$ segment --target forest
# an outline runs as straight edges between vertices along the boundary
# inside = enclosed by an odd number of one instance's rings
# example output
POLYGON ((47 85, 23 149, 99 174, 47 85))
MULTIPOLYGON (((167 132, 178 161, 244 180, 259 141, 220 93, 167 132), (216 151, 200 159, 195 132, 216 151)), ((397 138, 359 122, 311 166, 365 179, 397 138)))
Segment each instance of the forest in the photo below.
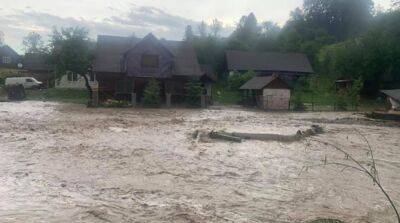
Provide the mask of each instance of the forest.
POLYGON ((286 52, 295 52, 304 53, 309 57, 318 78, 362 80, 362 96, 376 97, 380 89, 400 88, 400 18, 399 1, 394 1, 391 9, 384 11, 374 6, 373 0, 304 0, 303 6, 292 11, 289 19, 282 27, 271 21, 258 21, 254 13, 241 17, 234 31, 229 37, 225 38, 219 35, 222 23, 215 19, 209 27, 203 22, 197 27, 187 26, 185 33, 185 39, 193 42, 201 64, 211 64, 219 74, 220 82, 226 81, 228 76, 226 66, 225 51, 230 50, 286 52))

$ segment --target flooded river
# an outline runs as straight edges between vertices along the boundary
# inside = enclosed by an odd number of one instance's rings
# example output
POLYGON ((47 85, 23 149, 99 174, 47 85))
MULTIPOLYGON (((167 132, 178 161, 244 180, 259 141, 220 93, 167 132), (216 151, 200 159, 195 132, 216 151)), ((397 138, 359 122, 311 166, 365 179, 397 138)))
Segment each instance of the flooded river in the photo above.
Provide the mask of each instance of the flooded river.
POLYGON ((196 130, 204 131, 219 130, 254 133, 292 134, 316 124, 325 128, 326 132, 316 138, 344 148, 365 166, 369 165, 368 147, 358 132, 367 137, 374 151, 381 182, 400 208, 400 128, 365 120, 360 114, 346 113, 271 113, 235 108, 215 108, 207 110, 169 109, 87 109, 79 105, 62 104, 30 101, 18 103, 0 103, 0 222, 247 222, 306 222, 320 217, 341 219, 346 222, 395 222, 394 213, 384 196, 368 177, 354 170, 328 166, 304 167, 322 164, 324 160, 347 163, 346 157, 327 146, 310 141, 304 141, 287 144, 276 142, 248 141, 237 143, 191 137, 196 130))

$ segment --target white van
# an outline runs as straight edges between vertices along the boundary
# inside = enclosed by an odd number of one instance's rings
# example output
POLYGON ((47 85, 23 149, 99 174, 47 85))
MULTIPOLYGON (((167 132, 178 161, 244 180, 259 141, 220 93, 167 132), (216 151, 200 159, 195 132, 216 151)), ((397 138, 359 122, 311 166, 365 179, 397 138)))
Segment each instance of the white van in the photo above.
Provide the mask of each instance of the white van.
POLYGON ((39 81, 32 77, 9 77, 11 78, 6 78, 5 83, 6 86, 21 85, 26 89, 33 88, 41 88, 42 86, 42 82, 39 81))

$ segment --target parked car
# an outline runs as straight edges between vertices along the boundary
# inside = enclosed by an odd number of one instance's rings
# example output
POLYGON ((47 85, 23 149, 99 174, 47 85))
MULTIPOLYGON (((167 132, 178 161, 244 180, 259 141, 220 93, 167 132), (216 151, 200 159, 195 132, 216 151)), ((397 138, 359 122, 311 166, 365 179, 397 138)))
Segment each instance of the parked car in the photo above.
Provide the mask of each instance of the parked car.
POLYGON ((22 85, 25 89, 29 89, 34 88, 34 89, 43 87, 43 83, 39 81, 32 77, 9 77, 11 78, 6 78, 5 83, 5 84, 7 87, 17 85, 22 85))

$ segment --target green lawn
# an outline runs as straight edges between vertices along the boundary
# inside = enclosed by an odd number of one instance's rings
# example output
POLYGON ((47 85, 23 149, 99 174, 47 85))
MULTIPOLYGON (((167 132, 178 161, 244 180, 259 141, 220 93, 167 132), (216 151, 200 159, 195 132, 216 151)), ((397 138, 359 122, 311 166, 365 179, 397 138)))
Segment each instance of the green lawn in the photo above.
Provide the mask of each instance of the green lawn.
POLYGON ((50 88, 52 89, 32 90, 27 90, 26 92, 27 96, 27 100, 53 101, 60 102, 74 103, 81 104, 87 104, 88 99, 88 95, 86 90, 76 89, 62 89, 50 88))
POLYGON ((242 98, 240 92, 236 91, 233 91, 221 85, 217 85, 213 86, 213 98, 216 103, 224 105, 236 104, 240 103, 242 98))

